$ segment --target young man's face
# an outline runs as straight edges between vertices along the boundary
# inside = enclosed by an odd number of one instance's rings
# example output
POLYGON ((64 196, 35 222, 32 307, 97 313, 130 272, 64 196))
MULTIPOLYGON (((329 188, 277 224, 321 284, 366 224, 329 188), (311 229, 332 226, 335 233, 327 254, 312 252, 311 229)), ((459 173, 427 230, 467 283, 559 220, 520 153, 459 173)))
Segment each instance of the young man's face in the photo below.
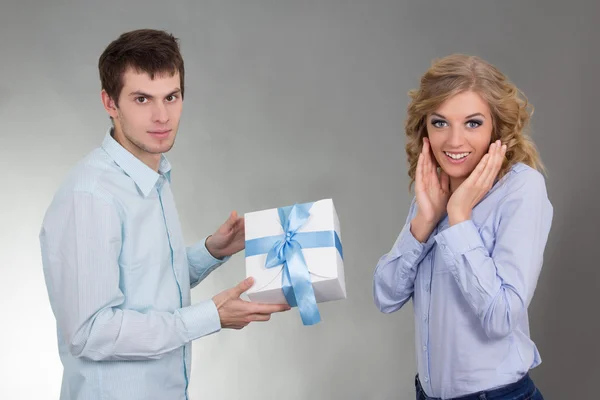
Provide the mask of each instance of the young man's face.
POLYGON ((114 138, 124 147, 150 167, 157 170, 160 160, 160 154, 169 151, 173 146, 177 132, 183 104, 181 97, 179 72, 170 77, 169 74, 155 75, 153 81, 147 73, 139 73, 129 68, 123 75, 124 86, 118 98, 118 108, 103 90, 102 96, 105 107, 113 119, 115 127, 114 138))

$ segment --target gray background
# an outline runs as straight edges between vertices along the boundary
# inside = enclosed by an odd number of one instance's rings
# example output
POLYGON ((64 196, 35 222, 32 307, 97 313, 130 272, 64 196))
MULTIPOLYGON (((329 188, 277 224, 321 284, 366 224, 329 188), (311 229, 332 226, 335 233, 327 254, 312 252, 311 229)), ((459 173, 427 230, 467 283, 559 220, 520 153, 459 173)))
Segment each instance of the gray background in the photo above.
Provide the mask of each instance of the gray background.
MULTIPOLYGON (((106 45, 124 31, 144 27, 166 29, 181 37, 187 72, 187 94, 179 137, 172 153, 174 189, 185 234, 190 243, 215 230, 233 208, 239 213, 332 197, 340 215, 349 299, 320 305, 323 323, 304 328, 296 311, 277 316, 269 324, 254 324, 240 332, 225 331, 194 343, 191 399, 412 399, 415 369, 412 305, 392 315, 379 314, 371 299, 372 274, 378 258, 391 247, 402 225, 411 197, 407 190, 403 129, 408 90, 414 87, 432 59, 454 52, 477 54, 497 65, 526 93, 536 109, 533 120, 534 136, 549 171, 548 188, 556 216, 546 252, 546 261, 530 311, 533 335, 544 361, 532 374, 548 399, 593 398, 600 370, 596 307, 600 276, 596 254, 599 227, 597 163, 598 141, 598 21, 600 7, 593 1, 558 5, 540 1, 512 2, 287 1, 118 1, 88 2, 2 0, 0 12, 0 118, 1 123, 0 269, 0 299, 2 307, 0 399, 57 399, 62 369, 56 351, 54 322, 44 286, 37 235, 44 211, 64 174, 82 156, 100 144, 109 122, 100 102, 97 60, 106 45)), ((243 254, 239 254, 192 292, 196 302, 238 283, 244 276, 243 254)))

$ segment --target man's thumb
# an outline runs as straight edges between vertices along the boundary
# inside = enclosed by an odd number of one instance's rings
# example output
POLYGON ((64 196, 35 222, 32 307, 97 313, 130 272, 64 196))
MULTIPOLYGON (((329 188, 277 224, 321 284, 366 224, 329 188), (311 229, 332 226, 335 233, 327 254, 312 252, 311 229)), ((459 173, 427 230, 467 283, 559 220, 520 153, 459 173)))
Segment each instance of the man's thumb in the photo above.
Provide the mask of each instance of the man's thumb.
POLYGON ((235 288, 235 292, 237 297, 238 297, 245 292, 251 288, 254 283, 254 279, 252 277, 248 277, 237 285, 235 288))
POLYGON ((227 219, 226 224, 229 226, 233 226, 237 219, 237 213, 236 211, 232 211, 230 214, 229 218, 227 219))

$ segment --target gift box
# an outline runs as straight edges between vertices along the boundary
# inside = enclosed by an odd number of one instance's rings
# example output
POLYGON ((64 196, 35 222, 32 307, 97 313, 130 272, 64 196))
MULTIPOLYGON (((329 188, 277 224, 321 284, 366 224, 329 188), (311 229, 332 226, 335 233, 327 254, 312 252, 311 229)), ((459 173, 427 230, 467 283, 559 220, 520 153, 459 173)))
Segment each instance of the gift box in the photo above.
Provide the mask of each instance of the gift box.
POLYGON ((317 303, 346 299, 343 256, 339 220, 332 199, 325 199, 320 201, 245 213, 245 253, 246 275, 254 278, 254 285, 246 294, 252 302, 272 304, 288 304, 293 307, 298 307, 304 326, 318 323, 320 319, 317 303))

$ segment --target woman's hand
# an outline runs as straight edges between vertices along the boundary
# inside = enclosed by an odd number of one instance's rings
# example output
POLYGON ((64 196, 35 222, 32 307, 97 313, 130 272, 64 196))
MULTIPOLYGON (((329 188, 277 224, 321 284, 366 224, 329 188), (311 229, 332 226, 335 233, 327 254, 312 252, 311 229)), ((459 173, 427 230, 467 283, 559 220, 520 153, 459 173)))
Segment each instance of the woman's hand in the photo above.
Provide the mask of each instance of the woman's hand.
POLYGON ((447 207, 449 222, 451 226, 472 218, 471 217, 472 210, 488 192, 492 187, 502 165, 506 151, 506 145, 502 145, 499 140, 490 145, 489 151, 480 161, 477 166, 469 176, 455 191, 448 202, 447 207))
POLYGON ((417 205, 417 213, 411 224, 411 231, 417 240, 425 242, 445 212, 449 197, 449 176, 442 170, 438 177, 437 165, 434 161, 430 151, 429 139, 423 137, 423 147, 418 159, 415 180, 415 189, 417 205))

